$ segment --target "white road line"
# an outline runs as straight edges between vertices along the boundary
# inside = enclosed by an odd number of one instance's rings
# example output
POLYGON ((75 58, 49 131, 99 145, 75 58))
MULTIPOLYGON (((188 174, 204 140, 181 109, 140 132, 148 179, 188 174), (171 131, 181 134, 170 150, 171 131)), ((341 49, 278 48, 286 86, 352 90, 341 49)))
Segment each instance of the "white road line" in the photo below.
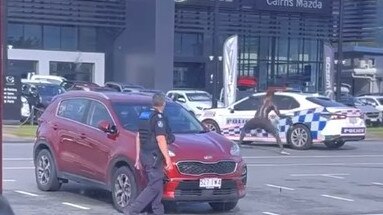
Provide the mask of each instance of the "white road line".
POLYGON ((342 176, 347 176, 351 174, 345 173, 320 173, 318 174, 290 174, 290 176, 297 177, 304 177, 319 176, 329 175, 342 176))
POLYGON ((383 183, 375 182, 374 182, 371 184, 383 186, 383 183))
POLYGON ((3 182, 16 182, 16 180, 10 179, 4 179, 3 182))
POLYGON ((33 161, 33 159, 31 158, 3 158, 3 161, 33 161))
POLYGON ((305 164, 300 163, 296 163, 286 164, 282 163, 276 164, 255 164, 247 163, 247 166, 250 167, 280 167, 299 166, 346 166, 361 165, 365 166, 378 165, 383 165, 383 163, 303 163, 305 164))
POLYGON ((3 170, 26 170, 35 169, 35 167, 4 167, 3 170))
POLYGON ((309 156, 311 155, 303 156, 296 156, 290 155, 288 156, 243 156, 244 159, 282 159, 301 158, 368 158, 379 157, 383 157, 383 155, 337 155, 333 156, 327 155, 317 155, 309 156))
POLYGON ((280 215, 275 213, 270 212, 262 212, 262 214, 269 215, 280 215))
POLYGON ((38 197, 39 195, 27 192, 18 190, 15 190, 16 193, 22 194, 34 197, 38 197))
POLYGON ((355 201, 353 199, 349 199, 335 196, 327 195, 323 195, 325 194, 321 195, 323 197, 335 199, 340 200, 352 202, 355 201))
POLYGON ((288 190, 292 190, 291 191, 295 190, 295 189, 287 187, 280 186, 276 185, 269 184, 265 184, 266 186, 276 188, 288 190))
POLYGON ((65 205, 73 207, 84 210, 88 210, 91 208, 81 206, 79 205, 74 204, 66 202, 62 202, 63 205, 65 205))
POLYGON ((324 174, 321 176, 326 177, 338 179, 343 179, 345 178, 340 176, 329 174, 324 174))

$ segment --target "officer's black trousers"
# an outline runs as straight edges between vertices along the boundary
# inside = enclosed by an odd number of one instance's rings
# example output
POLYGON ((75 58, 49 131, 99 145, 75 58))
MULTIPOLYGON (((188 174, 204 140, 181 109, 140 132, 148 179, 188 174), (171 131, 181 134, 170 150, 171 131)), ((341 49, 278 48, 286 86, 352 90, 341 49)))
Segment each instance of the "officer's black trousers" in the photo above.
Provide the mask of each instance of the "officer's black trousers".
POLYGON ((156 215, 164 215, 164 208, 161 202, 163 195, 163 189, 164 171, 163 160, 160 155, 156 166, 153 167, 154 159, 152 153, 141 153, 141 163, 146 173, 148 178, 148 182, 147 186, 139 195, 131 206, 129 211, 131 215, 137 215, 151 203, 153 212, 156 215))
POLYGON ((242 143, 244 138, 246 134, 252 130, 258 129, 262 129, 266 131, 268 133, 272 134, 276 140, 280 148, 283 149, 283 145, 280 138, 279 133, 277 129, 268 118, 258 117, 256 117, 252 119, 245 123, 244 127, 241 129, 240 138, 240 143, 242 143))

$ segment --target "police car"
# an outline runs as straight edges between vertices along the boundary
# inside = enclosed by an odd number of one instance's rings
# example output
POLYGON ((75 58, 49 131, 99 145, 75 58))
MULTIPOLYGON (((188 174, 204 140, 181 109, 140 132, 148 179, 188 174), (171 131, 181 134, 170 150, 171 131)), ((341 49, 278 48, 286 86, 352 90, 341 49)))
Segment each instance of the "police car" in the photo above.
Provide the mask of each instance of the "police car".
MULTIPOLYGON (((365 138, 366 128, 362 113, 358 109, 346 106, 316 94, 309 94, 289 92, 276 92, 273 98, 275 104, 280 110, 281 114, 289 116, 289 118, 278 118, 275 112, 270 113, 269 118, 274 122, 278 129, 282 142, 289 144, 292 148, 301 150, 310 148, 313 143, 323 143, 329 148, 340 148, 348 141, 357 141, 365 138)), ((240 130, 247 121, 254 117, 256 111, 261 104, 264 93, 257 93, 238 101, 226 108, 205 110, 201 117, 197 118, 211 131, 215 131, 232 140, 239 140, 240 130)), ((275 138, 268 134, 263 130, 258 129, 246 134, 244 141, 249 142, 257 141, 268 142, 275 142, 275 138)))

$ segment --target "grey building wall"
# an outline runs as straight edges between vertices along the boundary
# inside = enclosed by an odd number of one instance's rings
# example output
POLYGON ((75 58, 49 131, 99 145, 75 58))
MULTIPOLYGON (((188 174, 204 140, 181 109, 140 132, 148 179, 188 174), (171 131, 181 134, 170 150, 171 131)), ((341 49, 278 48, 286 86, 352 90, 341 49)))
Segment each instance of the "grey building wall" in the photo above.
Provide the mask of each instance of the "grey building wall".
POLYGON ((166 91, 172 88, 173 84, 174 32, 174 0, 127 0, 127 9, 126 28, 116 39, 114 46, 114 63, 113 67, 114 71, 114 80, 118 80, 141 85, 148 88, 152 88, 166 91))

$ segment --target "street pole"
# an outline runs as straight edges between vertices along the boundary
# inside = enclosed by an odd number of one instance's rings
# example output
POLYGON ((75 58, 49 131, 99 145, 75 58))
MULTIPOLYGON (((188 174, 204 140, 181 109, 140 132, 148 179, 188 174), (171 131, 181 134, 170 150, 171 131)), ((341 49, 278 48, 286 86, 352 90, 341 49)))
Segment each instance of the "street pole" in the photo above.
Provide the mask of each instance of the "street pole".
MULTIPOLYGON (((4 99, 3 94, 3 87, 4 71, 6 60, 6 52, 5 54, 6 49, 5 36, 6 14, 5 12, 6 0, 0 0, 0 99, 0 122, 2 122, 3 122, 3 103, 4 99)), ((2 123, 1 123, 0 128, 0 194, 2 194, 3 190, 3 162, 2 164, 3 156, 3 135, 2 137, 3 131, 3 127, 2 123)))
POLYGON ((337 63, 336 84, 336 101, 340 101, 341 95, 341 81, 343 62, 343 51, 342 47, 343 43, 343 12, 344 8, 343 3, 344 0, 339 0, 339 15, 338 34, 338 49, 337 54, 338 58, 337 63))
POLYGON ((218 55, 219 50, 218 31, 218 21, 219 5, 219 1, 221 0, 215 0, 214 3, 214 20, 213 39, 213 46, 214 52, 213 50, 214 59, 216 63, 214 65, 213 79, 212 104, 212 108, 217 108, 217 98, 218 84, 219 64, 218 66, 219 61, 218 59, 219 53, 218 55))

